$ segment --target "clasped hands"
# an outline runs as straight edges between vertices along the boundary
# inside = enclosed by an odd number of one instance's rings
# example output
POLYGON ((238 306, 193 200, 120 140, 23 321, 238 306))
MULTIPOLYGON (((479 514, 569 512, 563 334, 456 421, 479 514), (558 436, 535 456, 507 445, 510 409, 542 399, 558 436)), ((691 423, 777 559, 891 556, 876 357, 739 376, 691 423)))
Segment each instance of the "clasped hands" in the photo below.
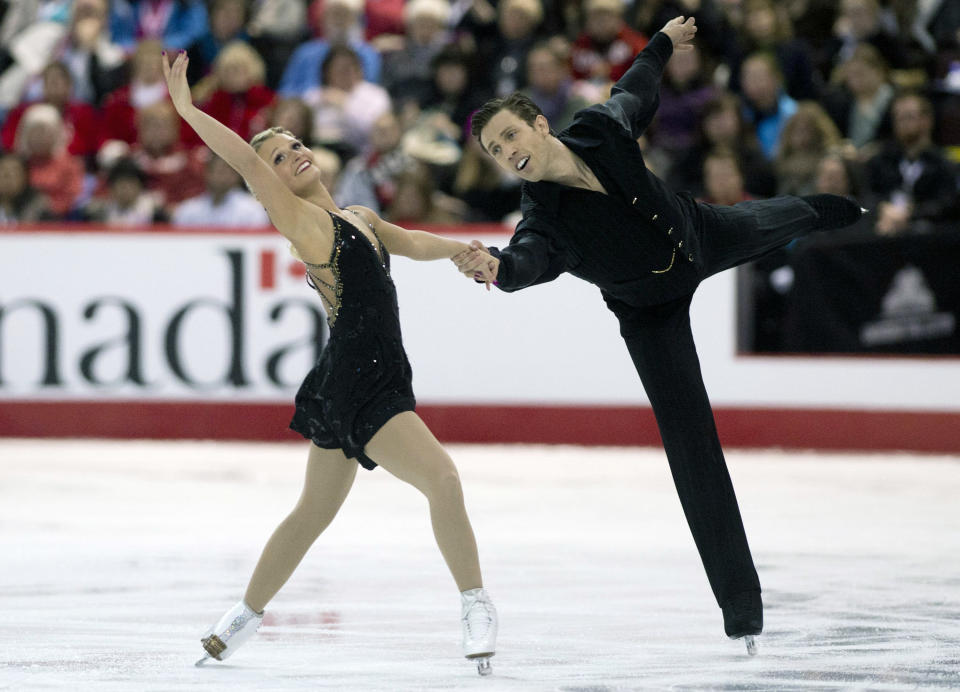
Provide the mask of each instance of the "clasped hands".
POLYGON ((492 283, 496 281, 499 265, 499 260, 491 255, 480 241, 473 240, 468 248, 450 258, 456 265, 459 271, 472 280, 481 281, 485 284, 488 292, 492 283))

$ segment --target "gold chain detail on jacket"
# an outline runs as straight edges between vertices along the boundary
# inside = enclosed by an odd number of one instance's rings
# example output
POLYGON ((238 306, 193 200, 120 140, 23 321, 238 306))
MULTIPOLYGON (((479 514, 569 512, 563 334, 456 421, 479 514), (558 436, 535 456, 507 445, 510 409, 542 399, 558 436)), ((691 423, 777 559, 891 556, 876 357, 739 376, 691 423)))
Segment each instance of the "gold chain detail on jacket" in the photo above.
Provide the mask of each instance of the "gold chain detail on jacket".
POLYGON ((659 274, 668 272, 672 267, 674 263, 676 255, 676 250, 673 250, 671 258, 669 265, 665 269, 659 270, 652 270, 651 274, 652 273, 659 274))

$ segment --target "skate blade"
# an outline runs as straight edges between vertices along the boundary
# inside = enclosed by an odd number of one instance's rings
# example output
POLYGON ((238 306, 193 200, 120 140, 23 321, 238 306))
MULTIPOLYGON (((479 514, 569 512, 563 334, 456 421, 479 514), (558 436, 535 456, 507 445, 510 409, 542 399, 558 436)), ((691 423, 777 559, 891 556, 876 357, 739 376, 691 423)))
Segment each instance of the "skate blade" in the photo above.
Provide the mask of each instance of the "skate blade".
POLYGON ((475 661, 477 665, 477 671, 480 676, 488 676, 492 674, 492 668, 489 656, 480 656, 470 659, 475 661))
POLYGON ((754 635, 745 635, 744 640, 745 644, 748 655, 752 656, 756 656, 758 652, 758 645, 754 635))

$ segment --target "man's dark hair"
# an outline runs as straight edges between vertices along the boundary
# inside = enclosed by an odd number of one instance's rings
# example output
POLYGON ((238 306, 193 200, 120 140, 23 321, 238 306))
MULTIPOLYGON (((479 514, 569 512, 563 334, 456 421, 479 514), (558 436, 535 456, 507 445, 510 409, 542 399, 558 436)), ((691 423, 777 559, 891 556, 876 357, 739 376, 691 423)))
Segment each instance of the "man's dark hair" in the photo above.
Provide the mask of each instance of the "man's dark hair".
POLYGON ((496 114, 503 110, 508 110, 532 127, 538 115, 544 115, 539 106, 524 94, 516 91, 506 97, 490 99, 474 112, 471 118, 471 135, 476 137, 486 152, 486 147, 480 139, 480 134, 482 130, 496 114))

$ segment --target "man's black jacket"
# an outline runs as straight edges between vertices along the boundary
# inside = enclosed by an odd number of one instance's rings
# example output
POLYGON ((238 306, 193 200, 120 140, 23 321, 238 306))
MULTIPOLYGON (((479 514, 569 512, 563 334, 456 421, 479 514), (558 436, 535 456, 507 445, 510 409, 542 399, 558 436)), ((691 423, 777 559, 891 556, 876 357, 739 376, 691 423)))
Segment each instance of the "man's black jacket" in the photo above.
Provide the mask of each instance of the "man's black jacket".
POLYGON ((662 71, 674 48, 668 35, 658 31, 613 89, 609 101, 580 111, 571 125, 556 136, 589 166, 608 194, 543 182, 523 182, 522 218, 507 248, 490 250, 501 260, 497 282, 500 289, 509 292, 552 280, 565 271, 599 286, 605 295, 638 307, 666 302, 693 292, 702 277, 703 262, 700 253, 700 216, 698 205, 689 194, 676 194, 647 169, 637 142, 657 111, 662 71))

